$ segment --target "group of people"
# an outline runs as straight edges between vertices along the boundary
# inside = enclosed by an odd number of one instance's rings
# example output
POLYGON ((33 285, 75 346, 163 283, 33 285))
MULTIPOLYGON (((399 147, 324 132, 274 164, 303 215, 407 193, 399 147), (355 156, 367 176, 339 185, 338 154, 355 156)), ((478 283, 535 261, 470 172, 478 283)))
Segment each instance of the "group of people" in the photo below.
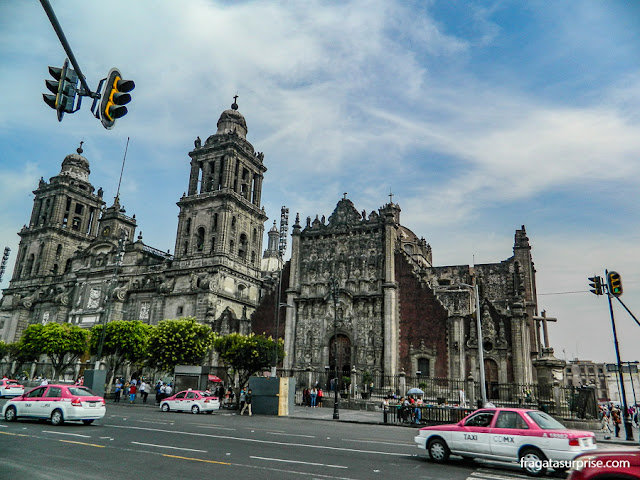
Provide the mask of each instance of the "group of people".
MULTIPOLYGON (((611 403, 599 406, 599 415, 601 423, 601 431, 607 434, 615 432, 615 437, 619 437, 622 422, 624 416, 619 405, 614 405, 611 401, 611 403), (611 425, 613 425, 613 432, 611 426, 611 425)), ((639 408, 635 405, 628 408, 628 413, 633 426, 637 428, 640 427, 639 408)))
POLYGON ((311 388, 307 388, 303 390, 303 405, 308 406, 312 408, 318 407, 322 407, 322 402, 324 397, 324 393, 322 389, 317 387, 316 385, 311 388))
POLYGON ((145 380, 143 376, 141 379, 131 378, 128 382, 123 378, 116 378, 115 383, 115 393, 114 402, 119 403, 123 394, 126 400, 127 396, 130 403, 135 403, 136 396, 139 394, 143 402, 146 403, 150 390, 150 385, 145 380))
POLYGON ((390 408, 396 408, 396 420, 401 423, 411 423, 420 424, 422 413, 421 409, 423 402, 419 396, 410 395, 406 397, 400 397, 399 401, 395 396, 389 395, 383 399, 382 404, 383 413, 386 418, 390 408))

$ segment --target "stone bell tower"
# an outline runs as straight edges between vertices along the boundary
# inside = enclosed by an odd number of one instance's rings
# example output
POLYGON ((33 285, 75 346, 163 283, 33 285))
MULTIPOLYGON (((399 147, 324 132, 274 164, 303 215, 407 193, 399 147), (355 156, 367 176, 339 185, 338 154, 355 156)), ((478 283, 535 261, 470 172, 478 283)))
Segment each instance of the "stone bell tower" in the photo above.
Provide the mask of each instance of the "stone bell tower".
POLYGON ((245 320, 248 330, 248 319, 258 305, 261 276, 261 259, 264 224, 267 218, 261 203, 262 182, 266 168, 263 164, 264 154, 256 151, 246 138, 247 126, 244 116, 239 112, 235 98, 231 108, 222 112, 217 123, 217 132, 207 138, 204 143, 197 137, 193 151, 189 152, 191 166, 188 189, 177 204, 180 208, 175 248, 175 260, 172 268, 190 272, 189 290, 198 293, 196 316, 215 326, 219 321, 223 312, 225 318, 245 320))

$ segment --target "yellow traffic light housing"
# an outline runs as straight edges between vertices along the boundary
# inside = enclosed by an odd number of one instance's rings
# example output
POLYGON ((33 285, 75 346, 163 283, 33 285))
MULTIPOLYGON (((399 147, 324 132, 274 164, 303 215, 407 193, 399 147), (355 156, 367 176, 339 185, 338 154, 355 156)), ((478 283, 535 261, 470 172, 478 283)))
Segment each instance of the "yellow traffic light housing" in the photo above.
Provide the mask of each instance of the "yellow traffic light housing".
POLYGON ((135 83, 131 80, 123 80, 120 71, 114 67, 109 73, 106 80, 106 85, 100 101, 99 116, 104 127, 110 130, 115 125, 115 121, 129 113, 125 105, 131 101, 131 96, 128 92, 132 91, 135 87, 135 83))
POLYGON ((590 282, 589 285, 593 288, 589 291, 596 295, 603 295, 603 289, 602 278, 599 276, 595 276, 587 278, 590 282))
POLYGON ((618 297, 622 295, 623 291, 620 274, 614 271, 612 271, 607 273, 607 277, 609 293, 614 296, 618 297))

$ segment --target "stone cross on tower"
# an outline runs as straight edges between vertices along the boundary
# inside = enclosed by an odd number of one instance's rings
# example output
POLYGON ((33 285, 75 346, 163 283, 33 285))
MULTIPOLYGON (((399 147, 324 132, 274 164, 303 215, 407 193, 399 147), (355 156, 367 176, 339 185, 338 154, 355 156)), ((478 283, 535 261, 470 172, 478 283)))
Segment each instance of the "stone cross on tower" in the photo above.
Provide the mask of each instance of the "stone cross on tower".
MULTIPOLYGON (((546 310, 542 310, 541 316, 534 316, 533 319, 537 322, 538 336, 539 339, 539 328, 540 322, 542 322, 544 341, 544 348, 546 349, 550 348, 549 342, 548 327, 547 322, 557 322, 557 318, 547 317, 546 310)), ((540 348, 543 345, 539 345, 540 348)))

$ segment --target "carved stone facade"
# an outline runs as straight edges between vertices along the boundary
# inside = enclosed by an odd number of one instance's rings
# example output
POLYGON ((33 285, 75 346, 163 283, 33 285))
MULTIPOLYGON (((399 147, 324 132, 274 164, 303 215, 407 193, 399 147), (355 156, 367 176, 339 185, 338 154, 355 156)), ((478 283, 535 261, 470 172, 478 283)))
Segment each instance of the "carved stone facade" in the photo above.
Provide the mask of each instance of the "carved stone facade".
POLYGON ((285 341, 285 368, 323 370, 327 367, 348 374, 352 369, 390 376, 402 372, 432 377, 478 378, 475 287, 477 283, 482 320, 484 356, 488 383, 533 382, 536 376, 532 360, 537 356, 539 343, 533 319, 537 312, 535 296, 535 272, 524 227, 516 231, 513 257, 500 263, 471 266, 433 267, 431 246, 400 224, 400 207, 392 202, 369 214, 359 212, 345 194, 329 218, 307 218, 304 229, 297 218, 294 226, 287 303, 296 307, 287 310, 285 341), (333 296, 332 283, 337 281, 337 298, 333 296))
POLYGON ((247 127, 235 103, 220 115, 216 132, 203 143, 198 139, 192 152, 188 190, 177 203, 180 208, 174 256, 145 245, 141 233, 134 239, 137 224, 135 217, 128 217, 117 195, 111 207, 105 208, 102 189, 95 193, 89 179, 89 163, 80 150, 64 159, 61 172, 47 182, 41 179, 35 194, 33 211, 29 225, 22 228, 18 257, 10 285, 4 292, 0 309, 0 339, 10 342, 17 340, 28 325, 53 321, 74 323, 88 328, 99 322, 123 319, 139 319, 152 325, 163 319, 193 316, 223 333, 233 332, 250 333, 250 316, 259 304, 262 281, 260 265, 264 224, 267 218, 261 203, 261 190, 264 171, 263 157, 246 139, 247 127))

